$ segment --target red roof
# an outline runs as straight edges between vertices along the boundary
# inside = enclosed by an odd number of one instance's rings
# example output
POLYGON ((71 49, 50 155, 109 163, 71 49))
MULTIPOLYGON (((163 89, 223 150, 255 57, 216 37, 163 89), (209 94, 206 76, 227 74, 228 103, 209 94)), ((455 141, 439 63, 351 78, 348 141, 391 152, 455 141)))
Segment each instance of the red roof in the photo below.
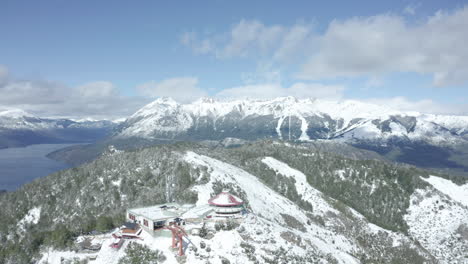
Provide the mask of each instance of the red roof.
POLYGON ((208 202, 210 205, 221 206, 236 206, 241 205, 243 204, 243 200, 238 197, 227 192, 222 192, 220 193, 211 199, 210 198, 208 202))

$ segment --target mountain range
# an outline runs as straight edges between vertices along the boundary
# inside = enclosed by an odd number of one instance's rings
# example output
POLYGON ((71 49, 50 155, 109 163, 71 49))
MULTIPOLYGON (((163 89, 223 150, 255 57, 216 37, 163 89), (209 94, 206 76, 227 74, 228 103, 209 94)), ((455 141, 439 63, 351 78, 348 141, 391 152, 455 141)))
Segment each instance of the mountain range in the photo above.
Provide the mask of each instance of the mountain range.
POLYGON ((152 139, 204 140, 209 139, 221 139, 229 137, 246 139, 271 138, 277 139, 307 141, 319 139, 330 140, 341 140, 349 142, 364 141, 387 141, 393 138, 412 141, 425 141, 432 144, 454 144, 468 140, 468 116, 449 116, 396 111, 386 107, 352 100, 338 101, 329 101, 317 99, 304 99, 300 100, 293 97, 284 97, 271 100, 247 100, 217 101, 211 98, 203 98, 189 104, 180 104, 169 98, 160 98, 142 108, 123 122, 115 136, 124 138, 133 137, 152 139))
POLYGON ((442 115, 397 111, 385 106, 351 100, 331 101, 316 99, 297 99, 293 97, 283 97, 270 100, 227 100, 221 101, 210 98, 203 98, 188 104, 179 103, 169 98, 160 98, 142 108, 115 127, 110 136, 93 146, 83 146, 67 149, 50 156, 76 164, 94 159, 113 145, 120 149, 126 149, 182 141, 212 141, 230 145, 234 145, 261 139, 272 139, 305 143, 321 141, 326 141, 349 145, 374 152, 389 160, 406 163, 422 167, 468 175, 468 116, 442 115))
POLYGON ((15 147, 19 147, 34 144, 57 143, 87 143, 96 141, 104 138, 110 134, 118 124, 107 120, 74 120, 62 118, 41 118, 19 109, 0 111, 0 148, 15 147))
MULTIPOLYGON (((37 179, 13 192, 0 194, 0 218, 5 220, 0 227, 0 263, 48 263, 62 260, 74 263, 87 256, 75 252, 75 239, 86 233, 97 230, 105 232, 122 224, 126 208, 172 202, 201 204, 225 188, 244 200, 250 214, 241 225, 227 229, 209 229, 207 237, 190 236, 193 246, 188 249, 185 260, 189 263, 205 263, 208 259, 218 263, 280 263, 463 263, 467 261, 468 235, 468 179, 464 176, 467 168, 467 117, 395 111, 385 107, 354 101, 327 101, 287 97, 270 100, 217 101, 207 98, 188 104, 180 104, 169 98, 161 98, 147 105, 119 124, 32 117, 22 112, 9 112, 1 117, 3 130, 32 132, 59 131, 66 133, 75 129, 103 129, 107 134, 94 144, 74 146, 49 154, 52 158, 75 162, 77 167, 37 179), (227 238, 230 246, 224 246, 227 238)), ((159 251, 171 262, 177 261, 161 242, 148 238, 138 242, 159 251)), ((118 263, 118 258, 101 249, 95 263, 118 263)))

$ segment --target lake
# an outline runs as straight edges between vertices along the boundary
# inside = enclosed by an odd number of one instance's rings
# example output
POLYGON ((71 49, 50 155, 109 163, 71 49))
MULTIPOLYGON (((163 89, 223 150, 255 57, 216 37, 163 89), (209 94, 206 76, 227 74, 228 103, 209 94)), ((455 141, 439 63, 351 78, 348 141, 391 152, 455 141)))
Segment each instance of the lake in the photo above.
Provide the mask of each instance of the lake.
POLYGON ((72 167, 70 165, 47 158, 46 155, 53 151, 76 144, 37 144, 25 147, 15 148, 0 149, 0 190, 15 190, 22 185, 40 177, 46 176, 57 171, 72 167))

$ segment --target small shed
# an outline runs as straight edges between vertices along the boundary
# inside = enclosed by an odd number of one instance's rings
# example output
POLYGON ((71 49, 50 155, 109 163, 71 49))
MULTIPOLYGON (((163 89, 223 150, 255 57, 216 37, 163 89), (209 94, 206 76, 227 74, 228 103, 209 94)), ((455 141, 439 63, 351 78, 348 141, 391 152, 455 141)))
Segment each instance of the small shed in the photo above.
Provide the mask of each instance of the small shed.
POLYGON ((138 223, 140 226, 146 230, 151 231, 159 230, 166 225, 179 225, 184 224, 184 220, 180 217, 191 207, 186 205, 182 206, 176 203, 169 203, 167 204, 162 204, 149 207, 137 208, 127 210, 127 220, 134 223, 138 223))
POLYGON ((139 224, 135 222, 125 222, 121 227, 118 233, 120 236, 128 238, 134 238, 139 236, 142 230, 139 224))

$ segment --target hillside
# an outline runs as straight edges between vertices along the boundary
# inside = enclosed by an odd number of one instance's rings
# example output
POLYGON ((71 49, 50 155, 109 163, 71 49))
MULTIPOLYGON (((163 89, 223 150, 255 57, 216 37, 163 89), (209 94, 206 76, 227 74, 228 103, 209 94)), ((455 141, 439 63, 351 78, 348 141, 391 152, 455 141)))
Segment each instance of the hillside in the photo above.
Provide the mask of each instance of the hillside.
MULTIPOLYGON (((232 263, 239 258, 245 262, 274 263, 280 261, 300 263, 308 262, 335 263, 450 263, 466 261, 468 210, 465 200, 468 194, 468 186, 464 178, 431 176, 425 171, 407 166, 393 165, 385 161, 350 159, 309 146, 270 141, 261 141, 234 148, 216 147, 191 143, 162 145, 133 151, 109 151, 91 163, 37 180, 24 186, 20 190, 0 196, 1 218, 5 220, 0 230, 1 251, 0 262, 12 263, 16 260, 41 259, 41 252, 48 252, 47 256, 57 256, 71 248, 73 238, 80 233, 103 228, 121 225, 125 208, 152 205, 165 202, 202 203, 223 188, 228 188, 247 202, 251 214, 240 226, 232 230, 214 232, 211 238, 191 237, 197 246, 202 242, 210 248, 211 252, 188 250, 187 259, 189 263, 204 263, 204 259, 209 257, 217 264, 228 258, 232 263), (229 246, 219 247, 225 239, 230 241, 229 246)), ((166 247, 155 247, 167 253, 166 247)))

